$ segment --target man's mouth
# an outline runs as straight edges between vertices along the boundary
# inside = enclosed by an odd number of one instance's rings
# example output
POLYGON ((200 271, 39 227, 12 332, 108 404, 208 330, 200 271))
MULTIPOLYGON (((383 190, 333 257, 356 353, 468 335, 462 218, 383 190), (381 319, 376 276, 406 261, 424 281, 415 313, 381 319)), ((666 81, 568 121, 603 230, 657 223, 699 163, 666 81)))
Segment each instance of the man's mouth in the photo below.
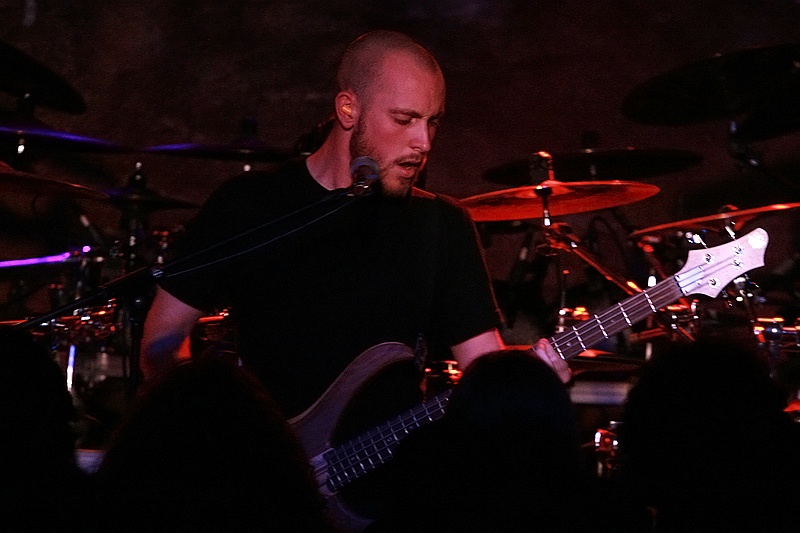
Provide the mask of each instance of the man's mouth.
POLYGON ((408 173, 414 173, 418 172, 424 162, 421 160, 407 160, 405 161, 401 161, 396 164, 403 169, 408 173))

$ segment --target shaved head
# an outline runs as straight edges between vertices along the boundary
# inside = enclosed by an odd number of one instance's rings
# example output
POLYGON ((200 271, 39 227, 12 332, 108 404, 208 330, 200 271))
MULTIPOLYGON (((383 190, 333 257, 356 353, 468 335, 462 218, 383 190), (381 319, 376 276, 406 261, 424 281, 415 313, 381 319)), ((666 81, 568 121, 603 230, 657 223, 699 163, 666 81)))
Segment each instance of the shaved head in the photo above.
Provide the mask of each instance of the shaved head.
POLYGON ((421 69, 441 76, 441 70, 436 60, 431 53, 418 43, 402 33, 384 30, 378 30, 363 35, 350 44, 343 55, 337 73, 337 81, 340 91, 350 91, 360 98, 369 100, 371 89, 381 81, 383 64, 386 57, 392 54, 404 54, 411 58, 421 69))

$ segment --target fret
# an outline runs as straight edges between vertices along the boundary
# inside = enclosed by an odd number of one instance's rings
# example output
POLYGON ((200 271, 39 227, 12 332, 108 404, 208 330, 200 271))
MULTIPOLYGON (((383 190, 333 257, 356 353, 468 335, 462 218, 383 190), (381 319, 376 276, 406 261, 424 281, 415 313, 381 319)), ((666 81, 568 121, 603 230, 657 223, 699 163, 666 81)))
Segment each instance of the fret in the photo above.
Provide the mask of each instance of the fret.
POLYGON ((562 360, 566 359, 562 351, 560 346, 556 341, 555 339, 551 339, 551 344, 556 351, 558 353, 562 360))
POLYGON ((656 313, 657 311, 656 307, 654 306, 650 297, 648 293, 646 291, 643 293, 647 300, 653 313, 656 313))
POLYGON ((605 330, 605 329, 602 324, 600 319, 597 314, 593 315, 601 332, 605 339, 608 339, 609 337, 605 330))
POLYGON ((628 326, 632 326, 633 325, 630 320, 621 302, 617 304, 628 326))
POLYGON ((585 350, 587 349, 579 333, 577 328, 573 325, 572 327, 579 342, 584 351, 585 350))

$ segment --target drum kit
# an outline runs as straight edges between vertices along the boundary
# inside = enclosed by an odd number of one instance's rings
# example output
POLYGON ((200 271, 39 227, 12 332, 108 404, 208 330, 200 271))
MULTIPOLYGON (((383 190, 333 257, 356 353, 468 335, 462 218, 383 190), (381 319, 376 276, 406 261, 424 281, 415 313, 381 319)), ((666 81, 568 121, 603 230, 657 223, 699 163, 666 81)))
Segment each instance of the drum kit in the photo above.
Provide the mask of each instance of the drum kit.
MULTIPOLYGON (((58 153, 101 154, 144 154, 243 161, 249 163, 281 161, 294 155, 292 151, 268 146, 257 138, 257 124, 251 119, 243 120, 241 135, 229 145, 195 144, 168 145, 134 149, 120 144, 55 129, 34 117, 37 105, 61 113, 79 115, 88 109, 81 95, 60 76, 15 47, 0 41, 0 91, 16 99, 16 110, 0 110, 0 156, 9 162, 0 161, 0 190, 9 209, 42 199, 77 206, 73 222, 89 242, 50 254, 51 243, 41 255, 0 259, 0 286, 7 292, 0 319, 0 326, 28 331, 48 347, 66 375, 66 384, 78 406, 85 407, 107 382, 118 382, 128 395, 137 385, 137 343, 154 284, 142 283, 145 271, 166 263, 177 230, 151 229, 150 218, 156 211, 199 208, 194 202, 166 196, 149 187, 141 163, 137 162, 124 187, 97 189, 65 181, 42 177, 26 168, 31 158, 58 153), (110 238, 96 229, 75 201, 86 201, 110 207, 119 214, 120 231, 110 238), (46 302, 27 304, 38 296, 46 302)), ((196 351, 219 350, 223 339, 229 346, 232 327, 225 311, 199 320, 196 351)), ((21 236, 38 242, 39 234, 21 236)), ((79 431, 88 436, 91 430, 79 431)))

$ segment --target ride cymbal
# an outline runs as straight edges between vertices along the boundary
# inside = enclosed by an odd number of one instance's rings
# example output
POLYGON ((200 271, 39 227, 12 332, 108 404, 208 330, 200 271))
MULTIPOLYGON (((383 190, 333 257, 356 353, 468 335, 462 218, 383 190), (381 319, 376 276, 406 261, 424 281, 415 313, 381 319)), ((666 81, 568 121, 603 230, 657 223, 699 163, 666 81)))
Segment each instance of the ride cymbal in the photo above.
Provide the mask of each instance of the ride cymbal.
POLYGON ((60 196, 65 196, 70 198, 106 201, 109 200, 109 196, 103 192, 79 185, 45 178, 28 173, 19 171, 0 161, 0 189, 43 195, 60 196))
POLYGON ((772 94, 771 86, 781 84, 781 80, 797 71, 800 58, 800 44, 791 43, 742 50, 705 59, 659 75, 634 88, 625 98, 622 105, 622 113, 634 121, 646 124, 668 126, 693 124, 711 120, 731 118, 751 111, 772 94))
POLYGON ((740 228, 759 216, 800 207, 800 202, 794 203, 774 204, 755 208, 740 210, 734 210, 721 213, 654 226, 630 233, 631 238, 652 234, 670 231, 697 231, 704 230, 722 232, 728 224, 732 224, 740 228))
POLYGON ((636 182, 620 181, 563 182, 552 180, 546 180, 539 185, 508 189, 476 195, 460 201, 467 209, 475 222, 493 222, 541 218, 544 214, 544 202, 537 191, 541 193, 541 189, 549 189, 549 196, 547 202, 550 216, 559 216, 609 208, 635 202, 652 196, 659 192, 660 188, 654 185, 636 182))
POLYGON ((229 144, 178 144, 154 146, 143 149, 144 152, 174 156, 253 162, 278 162, 291 158, 294 154, 289 150, 269 146, 257 139, 242 139, 229 144))
MULTIPOLYGON (((638 149, 630 147, 621 149, 605 150, 584 150, 572 153, 567 152, 552 154, 553 175, 557 181, 565 182, 612 179, 619 180, 636 180, 683 170, 700 163, 703 158, 700 154, 688 150, 672 149, 638 149)), ((527 160, 516 160, 492 168, 483 175, 486 181, 508 186, 516 187, 534 184, 531 169, 531 162, 527 160)))

